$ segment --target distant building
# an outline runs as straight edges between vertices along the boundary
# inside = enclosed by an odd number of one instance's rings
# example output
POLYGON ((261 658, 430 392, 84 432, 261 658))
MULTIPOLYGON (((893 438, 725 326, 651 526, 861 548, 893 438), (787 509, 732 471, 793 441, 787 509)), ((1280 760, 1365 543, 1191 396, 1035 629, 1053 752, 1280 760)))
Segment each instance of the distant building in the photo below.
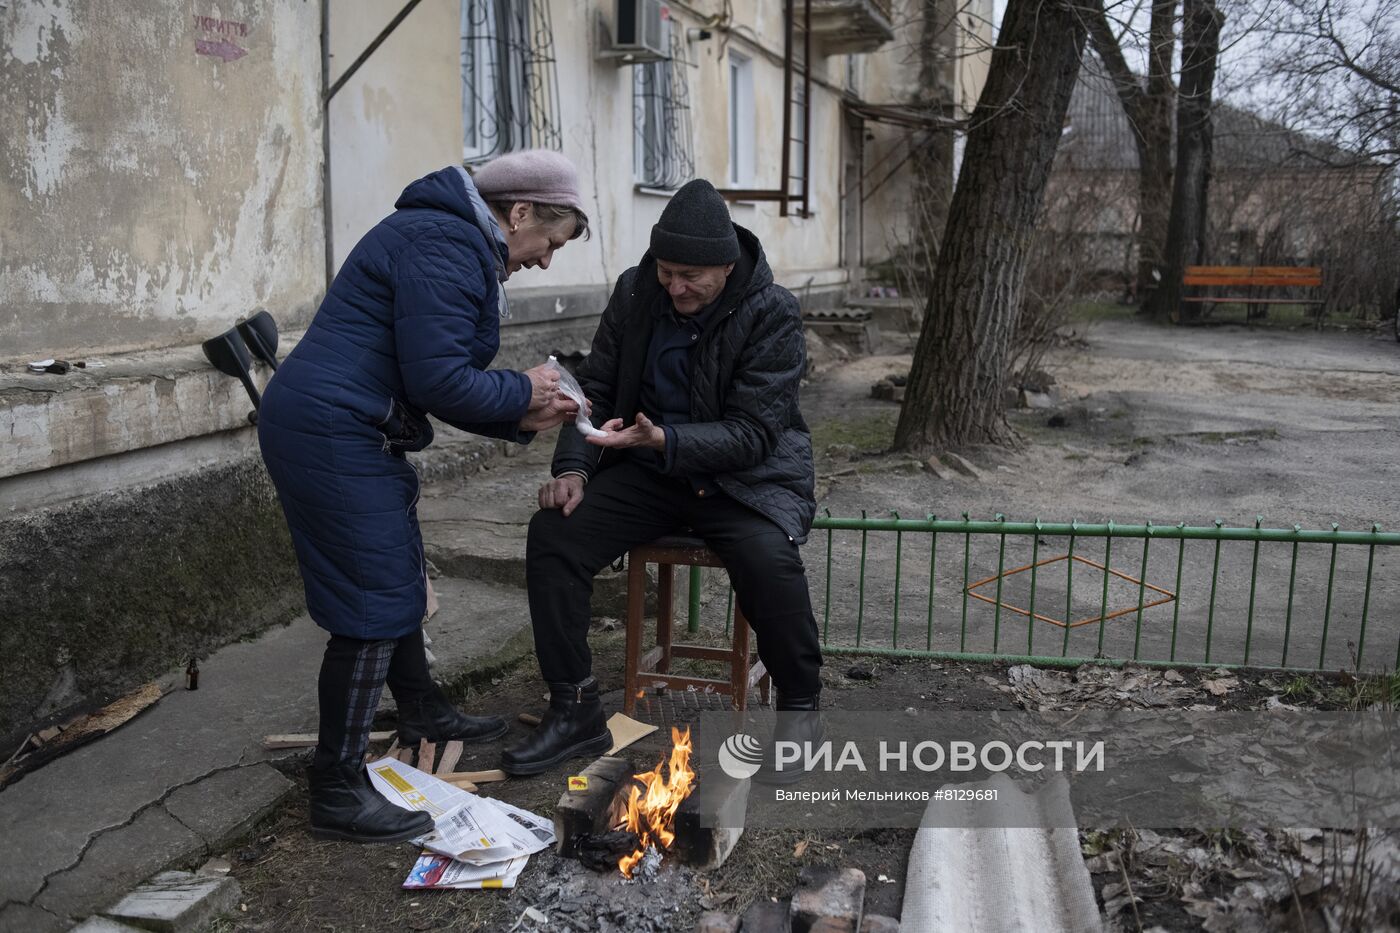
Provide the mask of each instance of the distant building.
MULTIPOLYGON (((1347 256, 1361 234, 1383 235, 1393 211, 1390 175, 1385 167, 1359 159, 1330 144, 1286 129, 1232 105, 1218 103, 1214 110, 1213 143, 1205 262, 1223 265, 1321 265, 1343 301, 1351 273, 1347 256)), ((1120 289, 1131 285, 1137 260, 1134 236, 1138 223, 1137 152, 1130 124, 1112 85, 1095 56, 1087 55, 1069 107, 1048 193, 1045 223, 1057 239, 1086 262, 1091 283, 1120 289)))

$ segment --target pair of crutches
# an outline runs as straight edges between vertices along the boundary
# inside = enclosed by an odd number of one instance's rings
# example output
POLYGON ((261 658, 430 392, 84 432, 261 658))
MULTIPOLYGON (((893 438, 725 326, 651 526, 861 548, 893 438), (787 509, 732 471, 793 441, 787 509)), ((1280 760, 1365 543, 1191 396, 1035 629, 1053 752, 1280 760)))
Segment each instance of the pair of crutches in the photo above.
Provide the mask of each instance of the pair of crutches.
POLYGON ((254 359, 267 364, 276 372, 277 364, 278 328, 272 316, 265 310, 260 310, 223 333, 202 343, 203 354, 219 372, 240 379, 254 406, 247 416, 251 424, 257 424, 257 410, 260 406, 260 395, 251 377, 251 371, 254 359))

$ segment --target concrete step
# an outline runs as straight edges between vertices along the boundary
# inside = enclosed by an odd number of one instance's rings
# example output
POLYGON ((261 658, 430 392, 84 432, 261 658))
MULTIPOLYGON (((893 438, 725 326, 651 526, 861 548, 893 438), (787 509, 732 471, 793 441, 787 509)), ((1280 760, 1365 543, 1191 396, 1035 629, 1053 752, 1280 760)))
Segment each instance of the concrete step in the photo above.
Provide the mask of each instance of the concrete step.
MULTIPOLYGON (((447 577, 524 589, 526 582, 525 556, 529 521, 538 508, 537 489, 548 477, 553 444, 537 443, 511 456, 492 461, 465 483, 448 480, 427 484, 417 507, 426 556, 447 577)), ((623 618, 626 610, 626 573, 605 569, 594 581, 593 616, 623 618)), ((678 574, 677 599, 684 601, 687 585, 685 574, 678 574)), ((648 587, 648 610, 654 611, 654 587, 648 587)), ((523 606, 524 592, 518 594, 523 606)))

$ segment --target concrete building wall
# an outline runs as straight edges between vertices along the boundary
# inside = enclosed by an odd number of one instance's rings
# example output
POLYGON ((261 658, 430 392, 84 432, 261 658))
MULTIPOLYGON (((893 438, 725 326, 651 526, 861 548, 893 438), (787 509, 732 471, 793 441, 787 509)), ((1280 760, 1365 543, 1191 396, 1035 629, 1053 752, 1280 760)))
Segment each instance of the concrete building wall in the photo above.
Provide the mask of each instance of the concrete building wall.
MULTIPOLYGON (((551 20, 558 93, 558 127, 563 151, 577 163, 594 232, 591 241, 571 243, 556 255, 550 270, 523 270, 512 278, 507 290, 515 307, 529 309, 514 319, 517 325, 599 313, 598 292, 645 253, 651 228, 667 203, 667 194, 640 188, 633 174, 633 67, 600 58, 599 17, 611 28, 615 4, 609 0, 551 0, 547 5, 551 20)), ((337 95, 330 110, 332 213, 337 263, 386 212, 408 181, 462 158, 460 0, 425 0, 337 95)), ((725 187, 729 171, 729 58, 732 51, 752 61, 756 134, 754 187, 777 188, 780 181, 783 71, 783 3, 768 1, 733 5, 734 20, 726 27, 712 27, 713 38, 684 43, 695 173, 725 187)), ((779 218, 777 203, 735 203, 732 216, 760 236, 780 281, 792 287, 840 286, 845 280, 840 248, 840 167, 842 140, 839 80, 844 76, 845 56, 814 57, 814 78, 834 86, 813 85, 811 127, 812 218, 779 218)), ((331 0, 332 73, 353 59, 378 32, 389 13, 371 0, 331 0)), ((712 24, 726 6, 717 0, 670 4, 675 32, 712 24)))
MULTIPOLYGON (((408 182, 461 159, 463 140, 460 68, 460 0, 424 0, 335 95, 328 108, 333 256, 337 270, 360 237, 393 209, 393 203, 408 182)), ((330 0, 328 15, 330 34, 330 80, 334 84, 401 7, 378 0, 330 0)))
POLYGON ((217 332, 256 307, 265 306, 285 324, 308 321, 324 279, 321 190, 319 4, 245 0, 215 4, 137 0, 117 6, 61 0, 29 0, 0 7, 0 212, 5 239, 0 248, 0 358, 55 356, 175 345, 217 332))

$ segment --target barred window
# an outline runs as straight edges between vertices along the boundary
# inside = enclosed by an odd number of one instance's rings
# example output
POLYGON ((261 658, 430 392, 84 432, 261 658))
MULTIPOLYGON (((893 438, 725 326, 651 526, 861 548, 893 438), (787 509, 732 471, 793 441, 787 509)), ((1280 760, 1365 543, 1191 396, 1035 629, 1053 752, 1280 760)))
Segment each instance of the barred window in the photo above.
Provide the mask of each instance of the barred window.
POLYGON ((683 30, 669 17, 663 20, 663 36, 670 49, 670 58, 633 66, 634 144, 634 176, 638 184, 663 189, 676 189, 694 176, 692 137, 683 30))
POLYGON ((461 0, 461 56, 464 162, 483 162, 506 152, 533 147, 559 148, 561 144, 558 110, 558 92, 548 0, 461 0))

